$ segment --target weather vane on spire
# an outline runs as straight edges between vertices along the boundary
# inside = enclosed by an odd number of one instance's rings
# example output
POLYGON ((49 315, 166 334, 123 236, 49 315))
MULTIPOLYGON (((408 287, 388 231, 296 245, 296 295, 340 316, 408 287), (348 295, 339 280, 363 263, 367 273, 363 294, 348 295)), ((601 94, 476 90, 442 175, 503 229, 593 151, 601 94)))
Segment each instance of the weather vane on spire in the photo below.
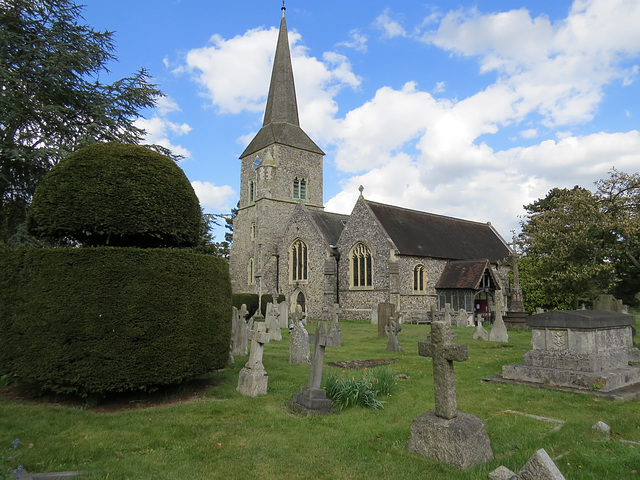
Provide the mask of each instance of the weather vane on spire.
POLYGON ((286 10, 285 4, 285 0, 282 0, 282 8, 281 8, 283 11, 286 10))

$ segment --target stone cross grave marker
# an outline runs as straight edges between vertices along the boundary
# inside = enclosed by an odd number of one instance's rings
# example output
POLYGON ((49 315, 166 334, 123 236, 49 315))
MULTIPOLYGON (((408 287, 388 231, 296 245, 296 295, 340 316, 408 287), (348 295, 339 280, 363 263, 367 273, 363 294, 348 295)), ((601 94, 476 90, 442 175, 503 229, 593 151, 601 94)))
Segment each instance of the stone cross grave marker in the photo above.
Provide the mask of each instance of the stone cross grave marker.
POLYGON ((477 325, 476 329, 473 334, 473 339, 475 340, 479 339, 481 340, 488 341, 489 339, 489 334, 483 326, 483 320, 482 316, 478 315, 476 321, 477 319, 477 325))
POLYGON ((401 345, 397 337, 398 333, 403 329, 400 324, 396 322, 396 319, 392 317, 387 325, 386 330, 388 337, 388 342, 386 350, 393 352, 402 352, 403 350, 401 345))
POLYGON ((314 344, 308 387, 302 387, 300 394, 294 395, 292 404, 296 407, 301 407, 309 413, 317 412, 326 413, 331 412, 331 400, 326 398, 326 391, 321 388, 322 373, 322 369, 324 361, 325 347, 329 347, 333 346, 333 339, 328 333, 327 322, 318 322, 315 334, 309 334, 309 342, 314 344))
POLYGON ((476 416, 457 410, 453 361, 464 361, 468 359, 467 345, 451 344, 450 326, 441 320, 431 323, 431 339, 418 342, 419 355, 433 358, 435 409, 427 412, 414 419, 411 426, 411 435, 407 448, 411 451, 448 463, 462 469, 466 469, 478 463, 485 462, 493 458, 493 454, 488 436, 483 421, 476 416))
POLYGON ((418 342, 419 355, 433 358, 433 369, 435 400, 435 412, 436 416, 447 419, 453 419, 458 414, 455 384, 455 379, 453 361, 459 362, 468 360, 467 346, 462 344, 452 344, 448 331, 449 327, 443 322, 433 322, 431 326, 431 340, 422 341, 418 342))
POLYGON ((302 322, 302 311, 301 306, 297 305, 295 311, 292 315, 292 327, 290 335, 290 364, 310 364, 309 340, 309 336, 302 322))
POLYGON ((242 394, 246 396, 254 396, 267 393, 268 375, 264 368, 262 361, 264 350, 264 344, 270 342, 270 337, 263 322, 255 322, 255 330, 248 333, 252 340, 249 360, 240 372, 239 377, 237 390, 242 394))

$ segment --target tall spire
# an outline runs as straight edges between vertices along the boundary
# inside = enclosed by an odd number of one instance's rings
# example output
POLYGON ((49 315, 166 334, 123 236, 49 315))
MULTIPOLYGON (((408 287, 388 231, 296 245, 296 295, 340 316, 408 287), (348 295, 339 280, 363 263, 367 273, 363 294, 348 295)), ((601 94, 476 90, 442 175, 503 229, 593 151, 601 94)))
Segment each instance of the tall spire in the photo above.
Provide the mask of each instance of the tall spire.
POLYGON ((283 0, 282 14, 271 79, 264 119, 263 126, 273 123, 287 123, 299 126, 299 121, 294 80, 287 31, 285 12, 286 8, 283 0))

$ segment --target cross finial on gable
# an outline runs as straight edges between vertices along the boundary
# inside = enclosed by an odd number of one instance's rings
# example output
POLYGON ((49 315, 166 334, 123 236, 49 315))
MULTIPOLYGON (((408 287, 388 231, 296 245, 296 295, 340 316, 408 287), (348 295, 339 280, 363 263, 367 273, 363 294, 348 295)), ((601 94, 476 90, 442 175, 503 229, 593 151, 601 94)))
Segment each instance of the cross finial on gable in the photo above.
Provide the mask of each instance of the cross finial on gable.
POLYGON ((361 197, 363 195, 364 187, 363 185, 360 185, 358 189, 360 193, 361 197))

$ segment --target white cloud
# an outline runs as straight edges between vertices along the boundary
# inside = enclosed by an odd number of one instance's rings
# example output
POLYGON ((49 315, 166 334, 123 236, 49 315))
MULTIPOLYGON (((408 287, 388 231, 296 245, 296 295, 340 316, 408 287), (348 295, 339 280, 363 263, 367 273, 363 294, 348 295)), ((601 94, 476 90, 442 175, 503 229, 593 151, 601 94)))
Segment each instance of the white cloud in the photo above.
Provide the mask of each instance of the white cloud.
POLYGON ((156 107, 162 116, 166 115, 169 113, 177 111, 181 111, 179 105, 175 100, 168 96, 162 96, 164 97, 159 97, 156 103, 156 107))
POLYGON ((520 137, 527 139, 532 139, 537 137, 538 135, 538 129, 534 128, 530 128, 530 129, 523 130, 519 132, 520 137))
POLYGON ((236 193, 233 188, 227 185, 221 186, 217 186, 211 182, 193 181, 191 183, 198 198, 205 212, 209 213, 226 212, 230 211, 230 204, 236 195, 236 193))
POLYGON ((341 42, 336 45, 339 46, 344 46, 362 52, 367 52, 367 43, 368 39, 366 35, 361 34, 357 29, 349 31, 349 36, 350 40, 341 42))
POLYGON ((383 31, 384 36, 387 38, 392 38, 400 36, 403 37, 407 36, 405 29, 400 24, 400 23, 390 17, 391 12, 388 7, 384 12, 375 19, 374 24, 376 27, 383 31))
POLYGON ((171 150, 174 154, 183 156, 185 158, 191 158, 191 152, 180 145, 174 145, 169 137, 169 132, 179 135, 188 134, 191 128, 188 124, 176 124, 155 114, 151 119, 139 118, 134 122, 137 127, 145 130, 145 142, 149 144, 155 144, 160 145, 171 150))

